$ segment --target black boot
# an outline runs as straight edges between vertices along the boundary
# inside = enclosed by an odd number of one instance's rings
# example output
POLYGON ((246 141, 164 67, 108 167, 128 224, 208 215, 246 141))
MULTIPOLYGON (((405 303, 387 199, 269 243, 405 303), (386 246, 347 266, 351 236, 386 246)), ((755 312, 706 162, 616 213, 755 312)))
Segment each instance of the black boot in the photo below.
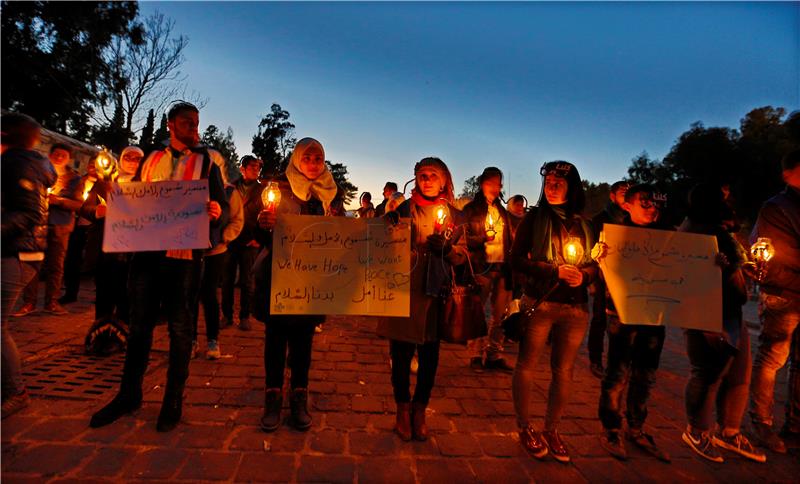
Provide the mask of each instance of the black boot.
POLYGON ((312 423, 312 419, 307 409, 308 391, 307 389, 293 389, 290 401, 291 418, 292 426, 298 430, 305 430, 309 429, 312 423))
POLYGON ((265 391, 265 397, 264 412, 260 422, 262 430, 266 432, 274 432, 280 425, 281 419, 282 397, 281 388, 270 388, 265 391))
POLYGON ((165 394, 161 409, 158 418, 156 428, 158 432, 168 432, 174 429, 180 421, 182 414, 182 391, 168 391, 165 394))
POLYGON ((90 427, 94 428, 98 428, 112 423, 121 417, 134 411, 140 408, 142 400, 141 392, 130 392, 121 390, 109 403, 97 412, 92 415, 90 422, 90 427))

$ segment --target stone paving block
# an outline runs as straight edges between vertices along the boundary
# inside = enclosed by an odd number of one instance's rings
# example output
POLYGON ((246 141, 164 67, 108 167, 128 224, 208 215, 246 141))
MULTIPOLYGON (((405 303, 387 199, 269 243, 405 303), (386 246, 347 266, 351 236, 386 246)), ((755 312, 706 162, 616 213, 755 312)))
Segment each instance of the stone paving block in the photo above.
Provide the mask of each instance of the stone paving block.
POLYGON ((2 440, 3 444, 12 440, 18 435, 30 429, 33 425, 41 419, 39 417, 16 414, 2 421, 2 440))
POLYGON ((353 458, 338 456, 321 456, 303 455, 300 460, 300 465, 297 476, 298 481, 305 482, 352 483, 355 476, 355 462, 353 458))
POLYGON ((466 399, 461 399, 460 404, 467 416, 487 416, 496 414, 496 411, 494 407, 494 402, 490 400, 466 399))
POLYGON ((584 477, 591 482, 602 482, 615 483, 624 482, 633 478, 633 476, 640 477, 639 475, 632 472, 630 468, 612 457, 593 459, 589 459, 578 456, 573 456, 572 460, 572 464, 584 477))
POLYGON ((507 460, 489 459, 470 460, 470 465, 479 483, 487 483, 522 484, 530 481, 522 465, 517 462, 507 460))
POLYGON ((383 413, 385 410, 384 399, 383 397, 369 396, 352 396, 351 405, 352 410, 356 412, 375 413, 383 413))
POLYGON ((340 430, 353 430, 364 429, 367 427, 369 419, 369 415, 365 414, 360 414, 340 412, 330 412, 324 414, 324 426, 340 430))
POLYGON ((85 442, 90 443, 109 444, 123 441, 133 429, 137 427, 137 421, 130 418, 121 418, 115 422, 100 428, 88 428, 88 421, 84 423, 87 431, 81 435, 80 439, 85 442))
POLYGON ((408 458, 399 458, 391 457, 387 458, 373 457, 364 460, 358 464, 357 469, 358 479, 360 483, 381 483, 392 484, 396 483, 401 484, 405 483, 409 484, 415 482, 415 478, 412 470, 412 461, 408 458))
POLYGON ((311 400, 311 404, 313 409, 325 412, 331 412, 336 411, 341 412, 350 410, 350 400, 349 396, 333 394, 327 395, 319 395, 312 399, 311 400))
POLYGON ((438 399, 432 399, 429 404, 429 408, 441 413, 452 415, 459 415, 463 413, 463 410, 456 399, 452 398, 440 398, 438 399))
POLYGON ((146 421, 139 421, 137 427, 122 440, 122 445, 135 445, 165 447, 168 448, 172 447, 177 440, 178 436, 178 432, 157 432, 155 428, 156 426, 156 420, 153 418, 146 421))
POLYGON ((372 427, 377 430, 393 430, 396 420, 396 415, 382 414, 380 415, 369 415, 369 421, 372 427))
POLYGON ((425 484, 458 483, 463 483, 478 482, 475 476, 472 472, 467 462, 462 459, 430 458, 418 458, 416 462, 418 482, 425 484))
POLYGON ((438 432, 450 432, 453 430, 451 421, 448 417, 441 415, 426 415, 426 424, 431 431, 438 432))
POLYGON ((221 450, 231 432, 230 428, 220 425, 191 425, 185 424, 179 426, 174 432, 178 432, 178 438, 175 446, 181 448, 191 448, 212 449, 221 450))
POLYGON ((136 455, 130 465, 125 472, 126 478, 145 479, 167 479, 173 476, 183 464, 187 456, 187 452, 184 450, 167 448, 154 448, 142 452, 136 455))
POLYGON ((64 444, 42 444, 44 445, 31 446, 24 449, 7 465, 3 462, 3 472, 35 473, 47 477, 63 474, 78 466, 81 462, 93 453, 95 447, 86 445, 64 444))
MULTIPOLYGON (((562 464, 556 461, 550 456, 547 456, 541 460, 530 457, 522 459, 520 463, 527 472, 533 482, 576 484, 591 482, 579 472, 575 466, 562 464)), ((627 483, 628 481, 620 481, 627 483)))
POLYGON ((474 436, 470 434, 460 433, 454 433, 450 434, 436 434, 434 437, 442 455, 451 457, 472 456, 480 456, 482 453, 481 448, 474 436))
POLYGON ((357 382, 349 382, 347 383, 339 383, 335 384, 335 389, 336 393, 340 394, 344 394, 363 395, 369 393, 369 388, 365 385, 360 384, 357 382))
POLYGON ((138 450, 134 448, 114 447, 106 447, 98 450, 92 458, 79 472, 80 477, 101 477, 112 478, 119 475, 126 466, 132 461, 138 450))
POLYGON ((295 455, 275 455, 267 453, 253 454, 247 453, 244 454, 235 477, 235 481, 240 482, 291 482, 295 475, 295 455))
POLYGON ((526 453, 519 443, 517 436, 505 435, 476 435, 476 438, 480 445, 485 455, 493 457, 524 457, 526 453))
POLYGON ((219 406, 192 405, 190 406, 184 406, 182 412, 182 421, 191 424, 199 424, 218 423, 232 425, 236 422, 237 409, 235 407, 219 406))
POLYGON ((344 454, 345 440, 346 435, 344 432, 332 429, 326 429, 313 433, 310 437, 310 446, 311 450, 328 454, 344 454))
POLYGON ((354 455, 381 456, 390 455, 396 452, 400 439, 392 432, 386 432, 370 433, 359 431, 349 432, 349 445, 350 453, 354 455))
POLYGON ((236 472, 240 461, 243 456, 239 453, 234 453, 207 451, 190 452, 183 467, 176 478, 181 479, 186 479, 194 481, 214 481, 229 480, 236 472))

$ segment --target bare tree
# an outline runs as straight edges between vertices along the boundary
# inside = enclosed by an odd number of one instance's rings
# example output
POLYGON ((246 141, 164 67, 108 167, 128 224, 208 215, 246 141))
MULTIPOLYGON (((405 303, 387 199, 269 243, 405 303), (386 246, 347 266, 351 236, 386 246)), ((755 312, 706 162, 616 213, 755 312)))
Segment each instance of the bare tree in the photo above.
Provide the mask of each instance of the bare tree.
POLYGON ((107 93, 101 108, 104 118, 114 126, 115 120, 114 113, 122 110, 124 125, 115 127, 131 134, 139 129, 150 109, 161 113, 167 104, 176 99, 189 99, 201 108, 208 102, 194 91, 188 92, 186 84, 187 76, 179 70, 185 59, 183 53, 188 43, 186 35, 173 35, 174 21, 158 12, 144 19, 141 38, 117 37, 106 51, 106 61, 108 72, 104 80, 107 93))

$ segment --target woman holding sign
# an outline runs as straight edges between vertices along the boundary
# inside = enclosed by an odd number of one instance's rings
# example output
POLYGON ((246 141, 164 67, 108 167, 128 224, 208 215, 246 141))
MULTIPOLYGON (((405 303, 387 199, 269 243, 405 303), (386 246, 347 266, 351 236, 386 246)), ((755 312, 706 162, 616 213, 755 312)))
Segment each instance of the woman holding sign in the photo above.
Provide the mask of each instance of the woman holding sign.
POLYGON ((254 308, 255 317, 266 324, 264 361, 266 374, 265 406, 260 427, 267 432, 275 431, 280 426, 283 397, 282 390, 288 349, 288 361, 291 372, 290 424, 298 430, 307 430, 313 422, 307 409, 308 387, 308 378, 311 362, 312 341, 316 326, 324 322, 324 315, 278 316, 269 314, 269 297, 271 290, 273 228, 276 223, 278 213, 301 215, 344 216, 343 192, 336 184, 326 164, 323 146, 314 138, 304 138, 297 143, 293 152, 286 172, 275 179, 264 192, 266 201, 258 219, 259 226, 262 230, 259 236, 263 249, 254 266, 256 293, 262 296, 254 308))
POLYGON ((410 318, 383 318, 377 328, 377 333, 390 339, 392 370, 391 378, 397 410, 395 430, 402 440, 426 440, 428 432, 425 420, 425 413, 434 383, 439 359, 439 341, 438 328, 442 313, 441 295, 452 279, 452 267, 466 261, 466 245, 457 243, 462 239, 453 230, 460 220, 460 213, 453 205, 453 182, 448 168, 442 160, 430 157, 422 160, 414 167, 415 183, 411 198, 400 204, 395 212, 387 213, 386 218, 397 220, 401 217, 411 219, 410 318), (412 398, 409 388, 410 384, 411 362, 416 352, 419 362, 416 387, 412 398))
POLYGON ((588 254, 593 244, 593 233, 589 223, 581 214, 585 201, 581 179, 575 166, 562 160, 544 164, 539 172, 543 179, 542 192, 537 206, 529 211, 517 229, 511 255, 514 268, 527 276, 520 308, 526 316, 525 326, 513 379, 512 389, 521 444, 533 457, 542 458, 549 452, 560 462, 570 462, 569 453, 557 430, 569 396, 575 358, 588 326, 588 286, 597 276, 597 267, 588 254), (545 418, 544 431, 538 433, 530 423, 529 410, 536 364, 550 334, 552 334, 551 369, 552 374, 545 418))
POLYGON ((691 365, 691 374, 684 393, 688 424, 682 436, 683 441, 700 456, 715 462, 724 462, 718 448, 723 448, 758 462, 766 462, 766 455, 755 448, 740 431, 741 423, 747 404, 752 365, 749 333, 743 318, 742 307, 747 301, 747 291, 743 269, 748 269, 746 252, 724 226, 725 221, 735 218, 724 200, 721 188, 717 185, 705 183, 698 185, 690 191, 688 216, 678 230, 716 236, 720 254, 717 261, 722 270, 722 298, 723 332, 715 333, 690 329, 685 331, 688 357, 691 365), (714 433, 715 422, 720 429, 714 433), (716 407, 716 423, 714 417, 716 407))

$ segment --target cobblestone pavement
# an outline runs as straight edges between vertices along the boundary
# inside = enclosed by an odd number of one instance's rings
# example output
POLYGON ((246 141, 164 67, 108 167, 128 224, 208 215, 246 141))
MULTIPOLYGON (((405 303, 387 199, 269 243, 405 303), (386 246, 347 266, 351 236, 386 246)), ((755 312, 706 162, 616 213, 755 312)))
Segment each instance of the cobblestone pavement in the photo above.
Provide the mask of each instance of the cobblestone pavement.
MULTIPOLYGON (((609 481, 796 482, 800 471, 800 449, 792 448, 787 456, 769 453, 767 464, 756 464, 726 453, 725 464, 711 464, 692 454, 679 438, 684 425, 683 393, 688 367, 680 331, 670 328, 647 423, 658 442, 672 454, 673 464, 664 464, 633 449, 625 464, 608 456, 599 446, 596 412, 600 383, 589 373, 585 349, 578 358, 573 395, 561 430, 573 454, 573 464, 531 460, 519 447, 515 426, 509 374, 477 373, 467 368, 468 353, 463 346, 443 345, 439 372, 428 414, 432 437, 425 443, 402 443, 392 432, 394 406, 389 378, 388 343, 373 335, 374 322, 367 318, 332 317, 316 337, 310 387, 314 424, 310 431, 302 434, 284 426, 271 435, 257 428, 263 399, 263 328, 259 323, 249 332, 226 328, 219 338, 224 357, 219 361, 192 360, 182 424, 172 433, 156 433, 155 424, 165 380, 167 338, 165 326, 158 326, 150 368, 145 380, 145 405, 134 414, 102 429, 88 429, 89 416, 115 393, 123 358, 90 359, 81 354, 81 345, 93 313, 92 292, 84 291, 80 302, 68 306, 71 314, 59 317, 37 314, 9 322, 25 361, 25 372, 32 396, 32 406, 2 422, 2 482, 236 481, 357 482, 604 482, 609 481)), ((549 378, 544 356, 536 378, 534 415, 543 416, 549 378)), ((782 424, 781 407, 786 397, 786 369, 779 374, 776 412, 782 424)))

